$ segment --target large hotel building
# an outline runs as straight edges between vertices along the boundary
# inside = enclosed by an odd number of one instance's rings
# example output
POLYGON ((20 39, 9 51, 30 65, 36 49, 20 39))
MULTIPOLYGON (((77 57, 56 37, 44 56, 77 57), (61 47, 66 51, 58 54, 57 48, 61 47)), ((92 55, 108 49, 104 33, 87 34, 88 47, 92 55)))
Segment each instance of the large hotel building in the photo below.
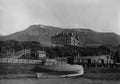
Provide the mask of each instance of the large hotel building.
POLYGON ((66 45, 79 46, 83 46, 81 41, 78 36, 73 33, 66 33, 62 32, 62 33, 56 35, 52 37, 52 43, 58 45, 62 45, 66 46, 66 45))

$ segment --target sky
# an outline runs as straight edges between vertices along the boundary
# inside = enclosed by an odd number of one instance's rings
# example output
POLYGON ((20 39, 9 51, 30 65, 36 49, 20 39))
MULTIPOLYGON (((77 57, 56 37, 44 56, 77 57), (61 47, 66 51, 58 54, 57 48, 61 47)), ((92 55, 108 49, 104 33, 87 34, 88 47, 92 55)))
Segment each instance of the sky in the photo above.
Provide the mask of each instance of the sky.
POLYGON ((27 28, 31 25, 36 24, 41 24, 45 25, 56 26, 64 28, 81 28, 90 29, 101 32, 114 32, 120 35, 120 0, 0 0, 0 35, 6 35, 19 31, 23 30, 27 28))

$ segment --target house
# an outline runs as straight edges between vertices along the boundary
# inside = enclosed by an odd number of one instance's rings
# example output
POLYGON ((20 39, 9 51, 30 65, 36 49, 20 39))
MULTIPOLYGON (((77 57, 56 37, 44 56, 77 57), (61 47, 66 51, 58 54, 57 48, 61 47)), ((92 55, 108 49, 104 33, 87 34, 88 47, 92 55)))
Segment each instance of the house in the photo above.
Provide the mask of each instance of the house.
POLYGON ((101 55, 99 56, 84 56, 76 57, 74 60, 74 62, 84 64, 93 64, 97 63, 98 64, 102 64, 113 63, 113 61, 110 55, 101 55))
POLYGON ((37 51, 39 59, 40 58, 45 58, 46 56, 46 52, 44 51, 37 51))
POLYGON ((59 34, 52 37, 51 40, 52 38, 52 43, 58 45, 65 45, 63 46, 67 45, 78 46, 82 46, 82 42, 78 37, 78 36, 72 33, 63 33, 63 32, 59 34))

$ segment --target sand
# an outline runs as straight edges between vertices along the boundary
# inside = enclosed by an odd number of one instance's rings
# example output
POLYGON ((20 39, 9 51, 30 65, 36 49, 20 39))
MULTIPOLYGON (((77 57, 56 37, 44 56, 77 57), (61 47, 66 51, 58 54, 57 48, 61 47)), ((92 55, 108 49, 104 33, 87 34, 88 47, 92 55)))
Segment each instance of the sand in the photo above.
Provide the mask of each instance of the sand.
POLYGON ((0 80, 0 84, 120 84, 120 81, 114 81, 108 80, 110 81, 106 80, 100 80, 94 79, 80 78, 45 78, 41 79, 35 78, 26 78, 22 79, 8 79, 0 80))

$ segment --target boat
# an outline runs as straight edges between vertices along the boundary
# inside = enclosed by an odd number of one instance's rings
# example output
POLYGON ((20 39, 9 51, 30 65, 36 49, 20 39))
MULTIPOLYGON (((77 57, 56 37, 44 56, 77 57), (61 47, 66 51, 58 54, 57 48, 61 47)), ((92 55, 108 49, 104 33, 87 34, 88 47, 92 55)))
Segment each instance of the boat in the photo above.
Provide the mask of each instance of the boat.
POLYGON ((66 77, 79 76, 84 74, 83 66, 81 65, 73 65, 63 62, 57 61, 54 59, 48 59, 43 63, 45 64, 38 65, 37 68, 37 73, 36 73, 38 78, 43 77, 66 77))

